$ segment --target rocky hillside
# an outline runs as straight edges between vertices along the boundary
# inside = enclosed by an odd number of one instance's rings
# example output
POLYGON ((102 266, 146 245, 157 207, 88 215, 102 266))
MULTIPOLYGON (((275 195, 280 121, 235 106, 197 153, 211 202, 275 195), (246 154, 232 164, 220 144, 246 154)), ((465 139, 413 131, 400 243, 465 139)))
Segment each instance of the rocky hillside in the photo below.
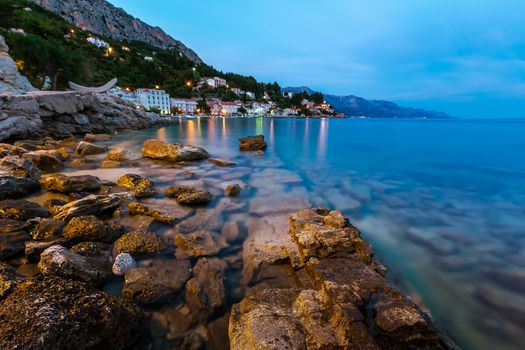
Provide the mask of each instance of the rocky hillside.
MULTIPOLYGON (((450 119, 452 117, 443 112, 431 111, 407 107, 402 107, 392 102, 381 100, 368 100, 354 95, 344 96, 340 96, 324 94, 325 100, 332 105, 334 109, 348 116, 353 117, 384 118, 396 118, 419 119, 450 119)), ((313 92, 310 88, 303 86, 301 87, 289 87, 282 90, 286 92, 297 93, 305 91, 310 94, 313 92)))
POLYGON ((31 85, 27 78, 19 74, 17 67, 14 60, 10 57, 9 53, 9 49, 3 37, 0 35, 0 94, 7 93, 15 93, 35 90, 31 85))
POLYGON ((116 7, 104 0, 32 0, 32 1, 49 10, 61 16, 69 22, 82 29, 99 35, 121 41, 126 41, 130 42, 135 41, 144 42, 162 49, 175 48, 181 52, 187 57, 194 62, 199 64, 203 62, 196 53, 187 47, 181 42, 173 38, 167 34, 159 27, 153 27, 130 15, 120 8, 116 7))

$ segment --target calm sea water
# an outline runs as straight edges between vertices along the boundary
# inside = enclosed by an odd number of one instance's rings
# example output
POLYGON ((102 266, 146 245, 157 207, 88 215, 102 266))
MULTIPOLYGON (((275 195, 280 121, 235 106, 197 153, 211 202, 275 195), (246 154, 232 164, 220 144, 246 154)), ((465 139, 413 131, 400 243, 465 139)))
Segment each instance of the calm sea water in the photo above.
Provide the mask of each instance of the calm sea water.
POLYGON ((464 349, 524 349, 525 342, 525 121, 452 121, 257 119, 203 119, 181 120, 178 125, 123 134, 113 139, 138 152, 144 139, 153 138, 202 146, 215 156, 234 160, 249 170, 245 182, 256 190, 250 191, 247 215, 261 215, 267 211, 258 199, 282 202, 298 199, 302 203, 342 210, 373 245, 378 257, 390 270, 389 278, 406 293, 422 301, 428 306, 440 327, 464 349), (238 150, 238 137, 264 133, 270 147, 262 158, 244 154, 238 150))

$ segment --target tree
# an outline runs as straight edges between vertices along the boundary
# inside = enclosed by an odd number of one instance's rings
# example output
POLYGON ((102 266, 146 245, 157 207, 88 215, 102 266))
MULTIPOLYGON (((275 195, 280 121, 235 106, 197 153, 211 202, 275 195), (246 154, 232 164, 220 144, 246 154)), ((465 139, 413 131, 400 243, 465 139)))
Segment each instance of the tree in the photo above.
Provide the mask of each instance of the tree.
POLYGON ((211 110, 207 103, 205 99, 203 97, 203 99, 198 101, 197 108, 199 109, 206 114, 208 114, 212 111, 211 110))
POLYGON ((241 107, 238 109, 238 113, 242 115, 248 114, 247 113, 248 111, 243 107, 241 107))
POLYGON ((323 94, 319 93, 320 92, 316 92, 311 95, 310 94, 309 100, 313 102, 318 105, 318 104, 322 104, 324 101, 324 99, 323 94))

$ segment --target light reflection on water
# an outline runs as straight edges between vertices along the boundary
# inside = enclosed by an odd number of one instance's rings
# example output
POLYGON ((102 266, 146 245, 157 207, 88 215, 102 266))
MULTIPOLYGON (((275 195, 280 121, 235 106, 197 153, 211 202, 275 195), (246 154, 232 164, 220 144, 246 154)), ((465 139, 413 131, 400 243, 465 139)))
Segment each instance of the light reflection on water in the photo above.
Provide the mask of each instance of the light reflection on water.
POLYGON ((253 187, 248 215, 260 215, 266 211, 256 201, 259 196, 285 202, 291 197, 300 198, 302 202, 343 210, 373 245, 379 257, 391 270, 390 277, 405 291, 429 306, 440 325, 465 349, 518 349, 524 344, 525 320, 525 184, 523 180, 525 172, 525 123, 497 122, 352 120, 219 119, 198 118, 193 120, 181 120, 179 124, 154 130, 144 130, 122 135, 110 142, 124 142, 138 153, 143 139, 155 137, 172 142, 189 143, 204 147, 214 156, 232 159, 252 168, 252 175, 244 179, 253 187), (255 157, 239 152, 237 138, 255 134, 265 134, 269 147, 264 157, 255 157), (257 173, 267 174, 261 178, 257 173))

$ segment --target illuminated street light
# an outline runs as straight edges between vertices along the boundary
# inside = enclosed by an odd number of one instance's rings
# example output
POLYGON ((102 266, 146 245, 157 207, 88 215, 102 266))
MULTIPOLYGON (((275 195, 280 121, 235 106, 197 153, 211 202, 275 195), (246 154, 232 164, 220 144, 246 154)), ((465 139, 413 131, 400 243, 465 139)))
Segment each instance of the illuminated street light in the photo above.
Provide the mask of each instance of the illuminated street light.
POLYGON ((160 86, 159 85, 155 85, 155 89, 158 89, 156 90, 160 89, 160 86))
POLYGON ((190 81, 189 81, 185 84, 189 87, 193 86, 192 85, 192 82, 190 81))

